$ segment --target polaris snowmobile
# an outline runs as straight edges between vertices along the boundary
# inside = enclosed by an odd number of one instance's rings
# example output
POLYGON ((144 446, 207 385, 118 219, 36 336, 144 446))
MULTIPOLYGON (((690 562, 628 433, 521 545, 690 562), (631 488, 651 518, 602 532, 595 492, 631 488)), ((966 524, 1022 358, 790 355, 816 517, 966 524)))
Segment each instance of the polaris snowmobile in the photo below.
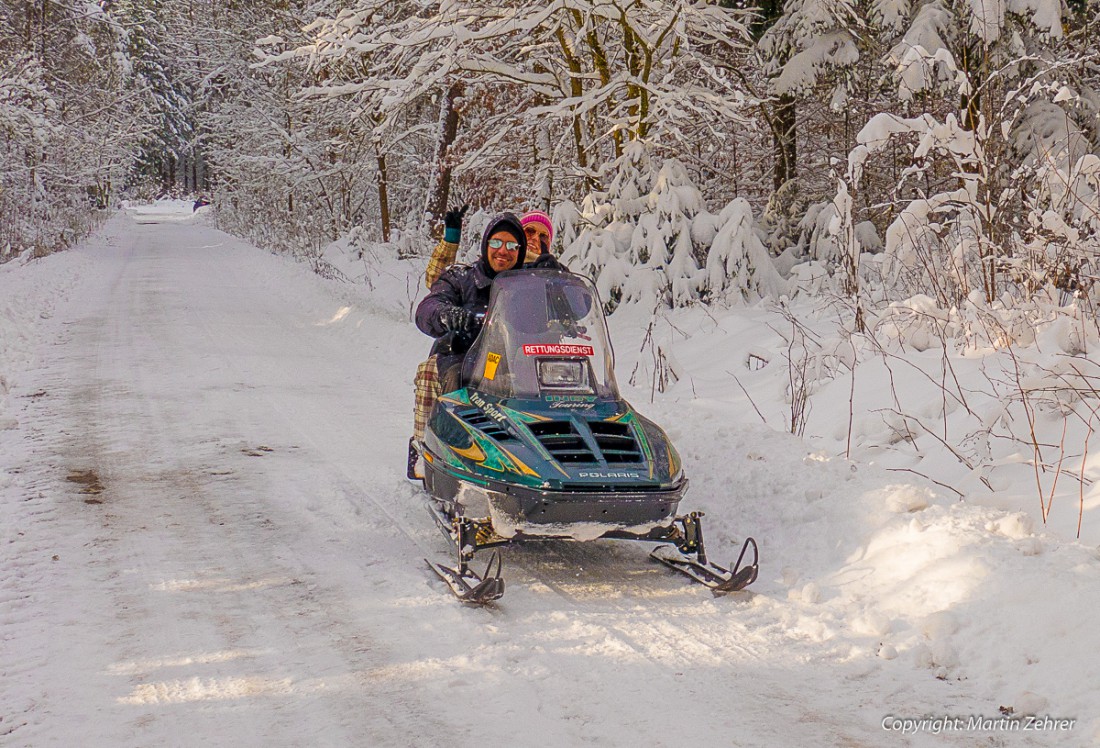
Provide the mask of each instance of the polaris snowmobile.
POLYGON ((506 271, 496 277, 481 331, 464 358, 458 388, 442 395, 432 411, 421 452, 431 512, 458 554, 456 567, 427 562, 464 603, 483 604, 502 597, 504 590, 498 546, 543 539, 626 539, 659 543, 651 557, 722 594, 742 589, 758 578, 758 551, 754 539, 746 539, 736 564, 727 569, 708 561, 702 533, 701 512, 677 513, 688 484, 678 454, 662 429, 635 411, 619 394, 614 375, 613 353, 598 292, 585 277, 557 270, 506 271), (482 575, 470 568, 475 552, 494 548, 482 575), (752 561, 742 565, 750 548, 752 561))

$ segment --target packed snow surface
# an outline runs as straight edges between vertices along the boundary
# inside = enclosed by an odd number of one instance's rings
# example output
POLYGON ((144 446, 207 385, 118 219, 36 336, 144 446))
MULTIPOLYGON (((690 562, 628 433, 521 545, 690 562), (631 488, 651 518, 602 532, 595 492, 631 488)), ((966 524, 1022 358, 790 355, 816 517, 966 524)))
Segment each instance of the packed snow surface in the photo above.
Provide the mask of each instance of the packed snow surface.
MULTIPOLYGON (((668 429, 693 484, 680 509, 706 511, 707 544, 715 561, 730 561, 750 533, 761 548, 761 576, 749 591, 720 598, 647 558, 648 546, 615 541, 551 542, 505 550, 506 596, 483 610, 457 604, 423 560, 448 561, 448 547, 423 506, 423 493, 403 478, 415 366, 430 343, 409 321, 424 265, 365 255, 354 260, 371 285, 332 281, 217 231, 183 204, 120 214, 78 250, 0 267, 0 745, 22 746, 795 745, 1089 745, 1100 741, 1095 653, 1100 647, 1096 496, 1091 481, 1062 483, 1044 524, 1028 466, 1004 459, 1006 473, 970 474, 955 461, 909 456, 904 448, 934 443, 927 434, 909 434, 876 399, 923 398, 930 433, 962 414, 921 390, 929 368, 913 350, 912 366, 862 365, 851 379, 819 380, 801 438, 789 433, 790 344, 776 334, 786 323, 772 308, 686 309, 654 322, 651 309, 625 307, 611 318, 620 385, 635 407, 668 429)), ((955 377, 976 377, 980 367, 960 361, 955 377)))

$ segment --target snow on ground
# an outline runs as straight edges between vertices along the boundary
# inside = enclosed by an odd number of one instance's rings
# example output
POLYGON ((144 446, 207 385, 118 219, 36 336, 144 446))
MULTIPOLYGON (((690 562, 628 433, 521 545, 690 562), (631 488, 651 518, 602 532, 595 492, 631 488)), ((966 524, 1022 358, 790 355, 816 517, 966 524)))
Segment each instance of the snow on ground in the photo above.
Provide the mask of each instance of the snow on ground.
MULTIPOLYGON (((1100 639, 1089 615, 1099 606, 1096 492, 1063 476, 1045 525, 1026 448, 991 431, 988 469, 970 469, 941 444, 976 431, 970 420, 993 422, 1003 355, 950 356, 890 347, 896 358, 857 350, 854 391, 840 343, 815 359, 803 439, 789 434, 789 383, 801 357, 786 339, 792 322, 772 307, 683 310, 652 321, 647 310, 625 308, 611 318, 620 384, 635 406, 669 429, 693 483, 682 508, 705 510, 711 554, 731 558, 747 533, 760 541, 762 574, 750 592, 718 599, 646 559, 646 548, 626 543, 549 544, 506 551, 507 594, 496 608, 468 609, 454 602, 422 562, 446 557, 446 545, 402 471, 411 417, 411 374, 429 343, 408 321, 421 267, 377 254, 344 263, 345 276, 369 271, 374 287, 322 280, 303 265, 253 248, 189 216, 190 204, 120 215, 80 249, 0 271, 0 743, 6 745, 629 745, 1090 745, 1100 740, 1091 657, 1100 639), (925 383, 949 359, 966 406, 925 383), (1067 732, 1002 717, 1011 712, 1077 720, 1067 732), (665 361, 680 375, 661 393, 655 385, 665 361), (1078 496, 1085 508, 1080 541, 1076 537, 1078 496), (902 724, 925 716, 962 722, 902 724)), ((835 333, 835 319, 806 312, 807 329, 827 344, 835 333)), ((1055 409, 1037 404, 1038 429, 1062 434, 1055 409)), ((1065 458, 1091 477, 1095 461, 1075 444, 1065 458)))

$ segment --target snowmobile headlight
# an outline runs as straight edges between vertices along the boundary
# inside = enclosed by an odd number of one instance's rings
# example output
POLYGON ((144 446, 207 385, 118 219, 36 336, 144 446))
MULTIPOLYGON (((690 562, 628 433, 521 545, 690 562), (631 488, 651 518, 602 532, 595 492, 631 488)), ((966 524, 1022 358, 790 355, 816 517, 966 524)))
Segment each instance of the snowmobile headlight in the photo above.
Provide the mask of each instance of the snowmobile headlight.
POLYGON ((554 389, 583 390, 590 391, 588 368, 585 361, 581 360, 559 359, 541 359, 537 361, 538 371, 538 378, 541 386, 554 389))

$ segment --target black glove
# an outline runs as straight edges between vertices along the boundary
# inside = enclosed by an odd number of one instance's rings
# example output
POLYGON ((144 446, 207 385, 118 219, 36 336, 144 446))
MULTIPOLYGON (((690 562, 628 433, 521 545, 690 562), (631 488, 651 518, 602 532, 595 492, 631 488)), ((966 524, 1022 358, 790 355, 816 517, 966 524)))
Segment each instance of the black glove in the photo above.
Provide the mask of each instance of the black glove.
POLYGON ((444 226, 449 229, 452 228, 461 230, 463 219, 470 205, 466 204, 459 209, 452 209, 446 212, 444 216, 444 226))
POLYGON ((551 254, 548 252, 544 252, 538 256, 530 266, 534 268, 543 269, 564 270, 564 266, 551 254))
POLYGON ((444 240, 448 242, 457 244, 460 241, 462 224, 465 214, 468 209, 469 205, 465 205, 459 209, 453 209, 445 213, 444 218, 444 240))
POLYGON ((440 317, 440 323, 447 330, 453 332, 471 332, 477 329, 481 325, 475 312, 471 310, 456 306, 452 306, 442 311, 440 317))

